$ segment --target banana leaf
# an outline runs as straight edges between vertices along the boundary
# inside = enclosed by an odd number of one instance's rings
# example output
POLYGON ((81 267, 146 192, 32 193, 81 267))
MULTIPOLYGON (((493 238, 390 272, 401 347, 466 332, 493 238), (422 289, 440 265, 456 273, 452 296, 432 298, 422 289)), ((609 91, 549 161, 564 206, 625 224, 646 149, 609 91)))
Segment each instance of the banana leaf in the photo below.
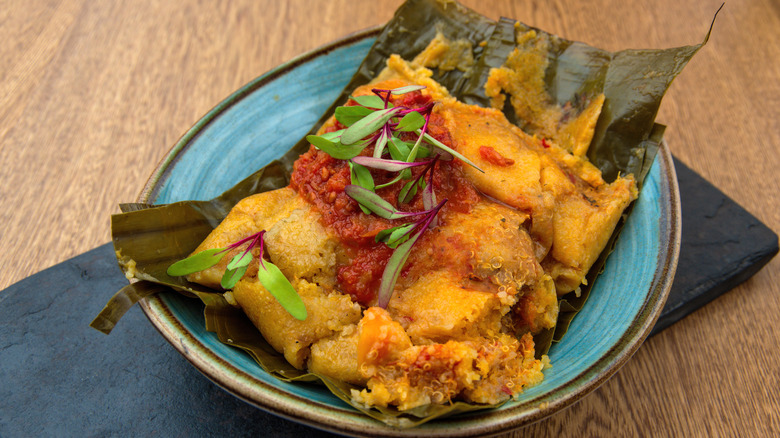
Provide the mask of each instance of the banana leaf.
MULTIPOLYGON (((351 385, 295 369, 266 342, 242 312, 229 305, 221 293, 165 273, 169 265, 188 256, 207 235, 224 219, 231 207, 246 196, 287 186, 295 158, 309 149, 305 137, 282 156, 213 200, 207 201, 185 201, 165 205, 121 204, 123 213, 112 216, 112 236, 119 264, 132 283, 118 292, 91 325, 108 334, 124 312, 136 302, 151 294, 172 290, 198 298, 203 302, 207 330, 216 332, 221 341, 246 351, 268 372, 286 381, 320 381, 338 397, 374 418, 396 427, 412 427, 435 418, 473 410, 494 407, 457 402, 447 405, 431 405, 404 412, 393 409, 369 409, 352 403, 350 395, 351 385)), ((588 155, 609 180, 619 173, 634 173, 641 183, 650 167, 663 134, 663 127, 653 122, 662 97, 672 80, 704 43, 675 49, 607 52, 550 35, 552 42, 545 78, 546 90, 552 100, 562 105, 575 100, 577 95, 604 92, 606 99, 588 155)), ((466 69, 434 70, 433 78, 466 103, 488 106, 484 86, 491 68, 501 67, 516 46, 516 33, 532 28, 505 18, 495 22, 453 2, 429 0, 407 0, 382 30, 367 56, 339 97, 309 132, 315 132, 339 104, 343 103, 354 88, 369 82, 383 67, 390 54, 396 53, 407 59, 413 59, 439 31, 449 40, 464 40, 470 43, 474 62, 466 69)), ((587 289, 577 298, 566 297, 562 300, 558 327, 536 336, 538 353, 546 352, 553 338, 559 339, 587 298, 587 289)), ((620 224, 609 245, 586 278, 592 286, 620 230, 620 224)))
MULTIPOLYGON (((588 152, 588 159, 600 169, 605 180, 612 181, 620 174, 634 174, 640 188, 650 170, 663 137, 665 127, 654 122, 663 96, 671 83, 697 51, 708 41, 719 8, 704 39, 700 44, 661 50, 625 50, 612 53, 577 42, 568 41, 529 26, 504 19, 500 21, 494 34, 501 37, 487 46, 482 60, 505 58, 513 48, 514 37, 532 30, 549 40, 548 62, 544 77, 547 95, 560 106, 582 100, 581 96, 605 94, 605 101, 588 152)), ((571 292, 559 300, 559 314, 556 326, 535 336, 537 355, 548 352, 552 342, 560 341, 572 320, 585 304, 598 275, 602 270, 634 205, 627 209, 605 248, 586 276, 587 284, 582 287, 578 296, 571 292)), ((467 103, 489 106, 491 101, 484 93, 485 74, 483 66, 482 77, 474 76, 460 92, 467 103)), ((509 120, 519 125, 511 105, 505 105, 503 110, 509 120)))

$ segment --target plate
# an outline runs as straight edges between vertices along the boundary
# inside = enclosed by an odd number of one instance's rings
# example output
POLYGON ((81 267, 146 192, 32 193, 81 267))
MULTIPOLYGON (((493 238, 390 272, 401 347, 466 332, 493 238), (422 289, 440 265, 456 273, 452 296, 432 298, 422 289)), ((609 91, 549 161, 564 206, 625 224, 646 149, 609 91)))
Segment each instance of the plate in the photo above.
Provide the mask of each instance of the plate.
MULTIPOLYGON (((638 201, 583 310, 576 316, 562 342, 553 345, 548 355, 553 365, 544 381, 498 409, 483 410, 432 421, 412 429, 395 429, 364 415, 331 394, 324 386, 282 382, 262 370, 247 354, 219 342, 215 334, 205 331, 201 302, 172 292, 154 296, 140 303, 144 312, 161 334, 204 375, 234 395, 269 412, 322 429, 350 435, 371 436, 478 436, 506 431, 548 416, 581 399, 615 373, 639 347, 658 317, 669 292, 677 262, 680 240, 680 209, 678 188, 668 146, 663 143, 638 201)), ((182 137, 156 169, 142 191, 139 201, 160 204, 192 199, 207 200, 217 196, 291 148, 306 133, 339 94, 370 49, 380 29, 374 28, 346 37, 286 63, 245 85, 210 111, 182 137)))

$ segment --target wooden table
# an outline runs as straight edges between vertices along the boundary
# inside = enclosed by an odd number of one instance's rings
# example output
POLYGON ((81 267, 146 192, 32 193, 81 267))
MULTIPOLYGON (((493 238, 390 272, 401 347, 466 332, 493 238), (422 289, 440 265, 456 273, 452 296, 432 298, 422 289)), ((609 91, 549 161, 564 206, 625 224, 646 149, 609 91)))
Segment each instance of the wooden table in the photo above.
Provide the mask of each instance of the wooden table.
MULTIPOLYGON (((109 217, 119 202, 133 201, 149 174, 181 134, 229 93, 272 67, 348 33, 386 22, 402 1, 178 1, 6 0, 0 10, 0 246, 0 289, 52 265, 110 240, 109 217)), ((780 364, 776 348, 780 343, 780 259, 776 258, 751 280, 646 342, 618 374, 575 406, 511 435, 654 435, 703 436, 741 434, 752 436, 780 431, 780 364)), ((737 0, 725 5, 709 42, 670 88, 657 120, 669 126, 666 137, 675 155, 749 210, 776 232, 780 227, 780 8, 775 0, 737 0)), ((465 4, 490 17, 508 16, 567 38, 611 50, 626 48, 663 48, 700 42, 721 0, 661 0, 654 2, 551 0, 463 0, 465 4)))

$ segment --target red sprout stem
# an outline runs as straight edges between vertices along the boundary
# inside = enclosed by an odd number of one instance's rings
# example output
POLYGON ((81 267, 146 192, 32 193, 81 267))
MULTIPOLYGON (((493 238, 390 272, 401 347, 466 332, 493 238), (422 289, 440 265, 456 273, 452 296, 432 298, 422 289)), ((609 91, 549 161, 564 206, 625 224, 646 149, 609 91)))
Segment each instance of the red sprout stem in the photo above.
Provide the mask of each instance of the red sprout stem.
POLYGON ((260 241, 261 257, 262 259, 263 241, 263 235, 265 234, 265 230, 261 230, 263 231, 258 232, 231 244, 221 251, 220 250, 217 254, 223 253, 239 247, 248 241, 252 240, 243 253, 245 254, 253 249, 257 244, 258 240, 260 241))

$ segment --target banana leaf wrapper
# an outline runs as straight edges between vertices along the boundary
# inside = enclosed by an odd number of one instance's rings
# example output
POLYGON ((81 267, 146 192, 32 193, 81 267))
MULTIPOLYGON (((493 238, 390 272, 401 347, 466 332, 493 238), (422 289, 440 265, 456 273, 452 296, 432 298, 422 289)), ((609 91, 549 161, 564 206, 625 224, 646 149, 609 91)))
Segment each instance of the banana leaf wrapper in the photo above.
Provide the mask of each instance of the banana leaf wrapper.
MULTIPOLYGON (((310 146, 302 138, 287 153, 211 201, 185 201, 165 205, 121 204, 122 214, 112 216, 112 236, 119 264, 132 283, 116 294, 91 325, 108 334, 124 312, 139 300, 152 294, 173 290, 198 298, 204 303, 205 329, 215 332, 221 341, 246 351, 268 372, 285 381, 317 381, 326 385, 333 394, 373 418, 395 427, 413 427, 436 418, 495 406, 480 405, 458 402, 447 405, 430 405, 403 412, 390 408, 367 408, 352 403, 349 390, 358 389, 352 385, 296 369, 269 345, 241 311, 228 304, 221 293, 167 274, 167 266, 188 256, 197 246, 225 217, 234 204, 252 194, 284 187, 288 184, 294 161, 310 146)), ((663 135, 663 127, 654 122, 661 99, 671 82, 695 53, 706 43, 709 33, 701 44, 662 50, 628 50, 611 53, 576 42, 568 41, 534 29, 551 40, 545 79, 546 92, 559 106, 577 100, 578 96, 604 93, 606 98, 588 154, 589 159, 602 171, 606 180, 611 181, 619 174, 633 173, 641 185, 653 161, 663 135)), ((498 23, 453 2, 430 0, 407 0, 383 29, 363 62, 339 97, 309 132, 315 132, 356 87, 370 82, 384 66, 389 54, 398 54, 410 61, 440 32, 448 39, 469 42, 474 62, 466 68, 433 69, 433 78, 466 103, 489 106, 490 99, 485 95, 484 86, 491 69, 501 67, 516 46, 516 34, 533 28, 503 17, 498 23)), ((609 244, 587 276, 589 287, 583 289, 579 297, 563 296, 557 327, 535 336, 538 354, 546 353, 552 341, 562 337, 572 319, 582 307, 622 228, 622 221, 615 231, 609 244)), ((504 109, 510 121, 515 117, 510 107, 504 109)))

